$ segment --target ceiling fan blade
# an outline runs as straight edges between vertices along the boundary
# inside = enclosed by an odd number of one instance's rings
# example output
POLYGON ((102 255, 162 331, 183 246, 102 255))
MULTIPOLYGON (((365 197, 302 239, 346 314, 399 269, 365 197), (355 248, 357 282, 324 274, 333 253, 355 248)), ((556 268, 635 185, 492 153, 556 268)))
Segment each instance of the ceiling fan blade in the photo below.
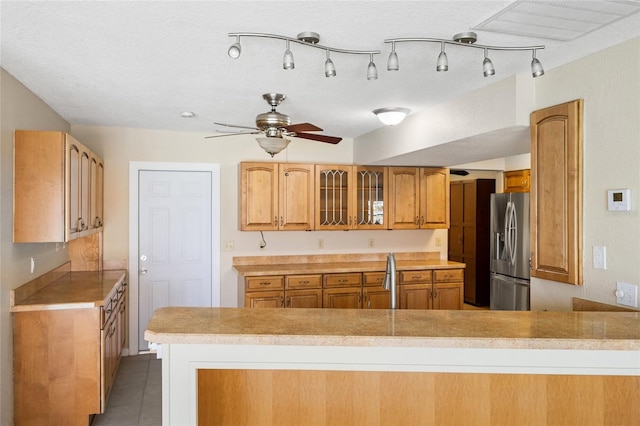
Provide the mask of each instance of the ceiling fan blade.
POLYGON ((284 127, 287 131, 296 133, 299 132, 317 131, 321 131, 324 130, 310 123, 297 123, 299 124, 295 124, 289 125, 284 127))
POLYGON ((224 123, 214 122, 215 126, 216 125, 227 127, 239 128, 255 130, 260 130, 259 128, 239 125, 236 125, 228 124, 224 123))
POLYGON ((319 135, 306 133, 297 133, 296 132, 295 137, 312 140, 322 142, 333 144, 335 144, 339 143, 342 139, 343 138, 323 135, 319 135))
POLYGON ((245 135, 258 134, 262 132, 258 131, 255 131, 257 132, 242 132, 230 133, 226 133, 218 135, 213 135, 207 136, 204 138, 215 138, 229 136, 241 135, 245 135))

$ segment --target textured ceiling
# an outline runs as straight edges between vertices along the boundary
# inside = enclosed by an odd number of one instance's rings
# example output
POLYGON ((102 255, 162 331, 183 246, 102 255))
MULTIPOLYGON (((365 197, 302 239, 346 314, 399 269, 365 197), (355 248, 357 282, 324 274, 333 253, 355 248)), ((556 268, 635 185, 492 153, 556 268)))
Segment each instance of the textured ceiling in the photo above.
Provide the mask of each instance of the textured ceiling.
MULTIPOLYGON (((1 65, 72 124, 165 129, 215 133, 214 121, 253 126, 255 115, 269 110, 261 95, 267 92, 281 92, 288 96, 278 110, 291 116, 293 122, 310 122, 325 129, 325 134, 353 138, 382 126, 370 111, 385 106, 403 106, 419 111, 520 72, 529 72, 531 52, 494 52, 491 56, 497 72, 492 78, 482 77, 482 49, 448 48, 449 72, 436 74, 435 63, 440 46, 412 43, 396 45, 401 69, 395 73, 385 70, 390 47, 383 39, 403 37, 429 37, 450 39, 454 33, 469 31, 513 3, 508 1, 313 1, 93 2, 13 2, 1 1, 1 65), (338 76, 324 78, 325 52, 292 43, 296 65, 294 70, 282 70, 283 40, 242 39, 242 57, 233 61, 226 53, 234 38, 227 37, 229 32, 262 32, 294 37, 305 30, 320 33, 322 44, 341 49, 382 50, 375 58, 380 78, 374 82, 366 79, 367 56, 332 54, 338 76), (181 111, 195 111, 195 118, 180 118, 181 111)), ((537 56, 547 70, 640 35, 640 14, 634 14, 569 41, 477 30, 478 44, 512 46, 546 44, 537 56)))

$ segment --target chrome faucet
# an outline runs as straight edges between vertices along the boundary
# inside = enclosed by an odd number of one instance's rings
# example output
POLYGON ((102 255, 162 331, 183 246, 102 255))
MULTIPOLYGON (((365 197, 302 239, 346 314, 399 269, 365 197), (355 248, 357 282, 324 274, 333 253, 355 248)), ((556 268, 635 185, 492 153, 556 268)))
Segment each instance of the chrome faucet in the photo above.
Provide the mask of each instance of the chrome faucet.
POLYGON ((386 274, 382 286, 391 292, 390 299, 390 309, 397 309, 396 294, 397 287, 396 284, 396 263, 395 258, 393 253, 389 253, 387 257, 386 274))

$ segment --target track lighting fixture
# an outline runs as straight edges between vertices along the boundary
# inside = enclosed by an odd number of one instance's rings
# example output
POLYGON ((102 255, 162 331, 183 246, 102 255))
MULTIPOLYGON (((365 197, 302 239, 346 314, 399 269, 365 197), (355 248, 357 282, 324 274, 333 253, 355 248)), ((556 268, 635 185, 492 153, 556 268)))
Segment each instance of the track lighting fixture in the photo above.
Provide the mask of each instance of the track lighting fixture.
POLYGON ((447 56, 445 52, 445 45, 443 41, 441 44, 441 51, 438 57, 437 62, 436 70, 439 72, 448 71, 448 60, 447 56))
POLYGON ((544 75, 544 70, 541 64, 537 58, 536 57, 536 52, 535 48, 532 52, 532 54, 533 58, 531 64, 531 69, 532 75, 533 77, 537 77, 543 75, 544 75))
POLYGON ((235 43, 231 45, 229 49, 228 50, 228 54, 231 58, 236 59, 240 56, 241 52, 240 37, 238 36, 235 43))
POLYGON ((377 69, 375 64, 373 61, 373 54, 370 54, 370 61, 368 65, 367 72, 367 79, 370 80, 377 80, 378 76, 377 69))
POLYGON ((395 42, 393 42, 392 45, 392 50, 390 54, 388 59, 387 70, 390 71, 396 71, 399 69, 399 65, 397 53, 395 51, 395 42))
POLYGON ((336 76, 336 70, 333 62, 330 58, 330 54, 329 50, 326 50, 326 56, 327 58, 325 62, 325 76, 327 77, 331 77, 336 76))
POLYGON ((495 69, 492 62, 488 57, 488 49, 484 49, 483 71, 484 78, 485 77, 491 76, 495 74, 495 69))
POLYGON ((544 45, 534 46, 515 46, 511 47, 503 46, 476 45, 477 35, 473 32, 465 32, 454 35, 452 40, 441 39, 437 38, 398 38, 386 39, 384 43, 391 43, 392 49, 387 68, 388 70, 393 71, 398 70, 398 58, 395 47, 395 43, 408 42, 416 42, 439 43, 441 47, 437 62, 436 70, 442 72, 448 70, 448 59, 445 50, 445 44, 480 49, 484 50, 483 72, 485 77, 490 76, 495 74, 495 69, 491 60, 488 55, 488 50, 515 51, 527 51, 529 50, 533 52, 533 59, 531 63, 531 72, 533 77, 543 76, 544 72, 542 65, 536 57, 536 51, 546 48, 544 45))
POLYGON ((283 59, 283 68, 286 69, 294 69, 295 65, 293 55, 290 49, 290 43, 288 39, 286 42, 286 48, 283 59))
POLYGON ((236 42, 229 48, 228 53, 232 59, 239 59, 241 52, 240 37, 251 38, 264 38, 286 40, 286 48, 283 60, 283 69, 294 69, 295 66, 292 53, 290 49, 290 43, 297 43, 306 46, 325 50, 327 54, 327 58, 325 62, 325 77, 331 77, 336 75, 335 66, 329 56, 330 52, 357 55, 369 55, 370 59, 367 69, 367 79, 372 80, 377 79, 377 70, 374 62, 373 55, 380 54, 380 50, 351 50, 335 48, 318 44, 320 38, 319 34, 312 32, 304 32, 298 34, 296 39, 285 36, 272 34, 258 33, 229 33, 229 37, 236 37, 236 42))

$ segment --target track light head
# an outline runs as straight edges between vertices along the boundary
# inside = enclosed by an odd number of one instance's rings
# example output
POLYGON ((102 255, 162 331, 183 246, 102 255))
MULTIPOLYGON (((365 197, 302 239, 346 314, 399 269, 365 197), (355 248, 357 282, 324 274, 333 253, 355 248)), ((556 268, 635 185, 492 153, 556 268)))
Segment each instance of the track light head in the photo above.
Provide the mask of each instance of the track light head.
POLYGON ((370 54, 370 61, 367 68, 367 79, 370 80, 377 80, 378 76, 377 69, 375 64, 373 61, 373 54, 370 54))
POLYGON ((397 53, 395 51, 395 43, 392 43, 392 50, 389 56, 387 66, 387 70, 390 71, 395 71, 399 70, 399 65, 397 53))
POLYGON ((494 66, 492 62, 488 57, 488 52, 486 48, 484 51, 483 71, 484 77, 486 77, 491 76, 495 74, 495 70, 494 66))
POLYGON ((437 62, 436 70, 439 72, 443 72, 448 71, 448 59, 446 54, 445 51, 444 43, 441 43, 441 51, 438 57, 437 62))
POLYGON ((228 50, 228 55, 233 59, 238 59, 241 54, 241 52, 240 37, 238 36, 235 43, 230 46, 228 50))
POLYGON ((283 59, 283 68, 288 70, 289 69, 294 69, 295 65, 293 55, 290 49, 290 45, 288 39, 286 42, 286 48, 283 59))
POLYGON ((333 62, 330 58, 330 55, 328 49, 326 52, 327 58, 325 62, 325 76, 328 77, 332 77, 336 76, 336 70, 333 62))
POLYGON ((541 63, 540 62, 536 57, 536 50, 533 50, 533 56, 531 64, 531 70, 533 78, 538 77, 544 75, 544 70, 541 63))

